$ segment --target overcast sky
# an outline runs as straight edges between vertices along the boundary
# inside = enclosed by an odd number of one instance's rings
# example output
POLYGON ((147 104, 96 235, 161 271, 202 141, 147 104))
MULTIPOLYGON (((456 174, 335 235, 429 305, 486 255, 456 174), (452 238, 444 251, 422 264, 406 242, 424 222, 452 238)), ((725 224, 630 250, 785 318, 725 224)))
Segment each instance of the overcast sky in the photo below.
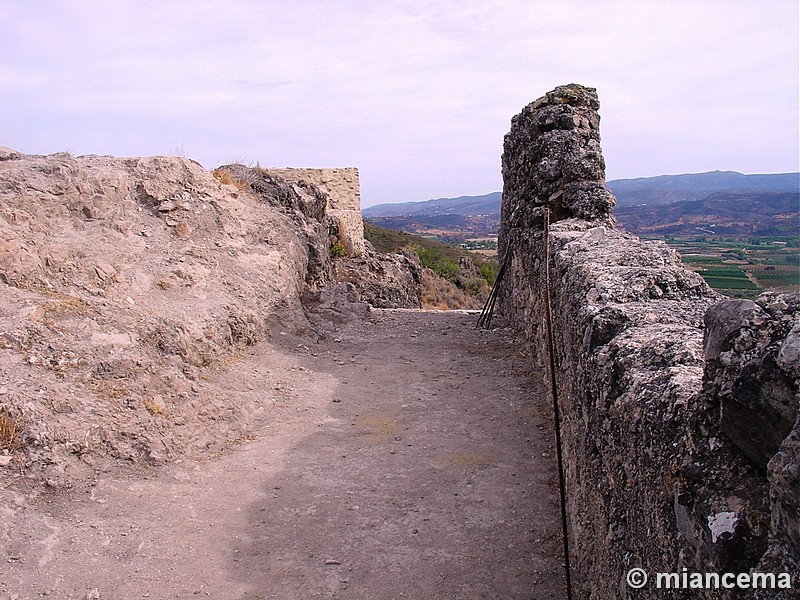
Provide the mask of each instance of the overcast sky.
POLYGON ((574 82, 598 88, 608 179, 721 170, 760 173, 798 171, 799 16, 797 0, 553 0, 415 0, 384 2, 377 0, 212 1, 195 0, 0 0, 0 144, 28 153, 112 154, 117 156, 181 154, 210 168, 234 161, 272 166, 359 167, 363 205, 479 194, 501 190, 500 159, 504 134, 520 109, 557 85, 574 82))

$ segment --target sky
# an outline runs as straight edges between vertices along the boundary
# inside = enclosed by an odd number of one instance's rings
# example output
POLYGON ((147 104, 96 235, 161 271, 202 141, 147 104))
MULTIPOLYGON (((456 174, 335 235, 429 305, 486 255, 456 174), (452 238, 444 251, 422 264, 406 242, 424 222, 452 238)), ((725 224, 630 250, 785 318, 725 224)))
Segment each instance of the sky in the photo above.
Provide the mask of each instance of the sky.
POLYGON ((360 168, 362 206, 487 193, 501 190, 500 155, 511 118, 526 105, 560 84, 576 83, 597 88, 600 99, 601 132, 608 179, 722 170, 759 174, 800 170, 800 37, 798 0, 412 0, 385 2, 378 0, 190 0, 0 0, 0 145, 31 154, 182 155, 210 168, 233 162, 274 166, 360 168))

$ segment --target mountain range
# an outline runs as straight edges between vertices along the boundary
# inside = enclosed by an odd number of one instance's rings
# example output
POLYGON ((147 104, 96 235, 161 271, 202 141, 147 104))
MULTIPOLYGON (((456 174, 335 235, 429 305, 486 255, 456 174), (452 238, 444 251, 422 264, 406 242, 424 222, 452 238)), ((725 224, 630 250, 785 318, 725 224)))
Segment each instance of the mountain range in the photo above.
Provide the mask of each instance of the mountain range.
POLYGON ((714 171, 704 173, 660 176, 643 178, 611 180, 607 182, 607 186, 617 198, 617 208, 639 205, 660 205, 683 201, 697 200, 719 193, 739 194, 747 192, 800 192, 800 173, 764 174, 745 175, 734 171, 714 171))
MULTIPOLYGON (((611 180, 605 183, 616 197, 618 207, 647 204, 668 204, 681 201, 696 200, 720 192, 736 193, 758 191, 771 192, 796 192, 800 190, 800 173, 762 174, 745 175, 734 171, 712 171, 712 172, 611 180)), ((364 217, 383 217, 454 214, 461 215, 500 214, 501 192, 495 192, 484 195, 434 199, 423 201, 381 204, 362 209, 364 217)))
MULTIPOLYGON (((635 233, 736 233, 756 235, 797 234, 800 228, 800 173, 765 174, 747 175, 732 171, 714 171, 703 173, 611 180, 606 185, 618 199, 614 215, 621 226, 635 233)), ((500 216, 501 192, 483 195, 433 199, 426 201, 376 205, 362 210, 363 217, 383 227, 422 233, 434 233, 438 231, 463 232, 465 237, 480 235, 495 235, 500 216)))
POLYGON ((769 236, 795 236, 800 234, 800 197, 797 192, 772 192, 753 191, 749 192, 715 192, 697 200, 686 200, 672 203, 617 207, 614 212, 618 225, 636 234, 656 234, 660 235, 679 234, 715 234, 769 236))
POLYGON ((501 192, 494 192, 488 194, 476 196, 463 196, 455 198, 441 198, 424 201, 384 204, 380 204, 362 209, 362 213, 365 218, 380 217, 414 216, 423 215, 427 216, 448 215, 482 215, 500 214, 501 192))

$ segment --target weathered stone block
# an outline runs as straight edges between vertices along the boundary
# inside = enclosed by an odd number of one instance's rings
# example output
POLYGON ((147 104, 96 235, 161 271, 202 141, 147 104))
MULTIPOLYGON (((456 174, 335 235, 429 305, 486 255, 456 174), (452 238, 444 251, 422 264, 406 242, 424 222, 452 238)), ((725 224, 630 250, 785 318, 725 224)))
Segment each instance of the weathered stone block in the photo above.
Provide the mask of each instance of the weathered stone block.
POLYGON ((766 473, 767 465, 791 430, 797 418, 800 399, 795 365, 796 323, 800 316, 800 292, 779 297, 765 296, 754 302, 747 300, 726 300, 715 305, 706 313, 704 346, 707 364, 704 391, 709 400, 720 404, 722 429, 740 450, 756 465, 766 473))
POLYGON ((269 168, 268 172, 278 176, 290 182, 301 184, 309 183, 316 187, 327 198, 326 211, 329 216, 339 219, 341 225, 339 231, 352 254, 358 256, 365 252, 363 222, 361 214, 360 186, 358 168, 346 167, 348 168, 323 168, 319 169, 303 168, 269 168))

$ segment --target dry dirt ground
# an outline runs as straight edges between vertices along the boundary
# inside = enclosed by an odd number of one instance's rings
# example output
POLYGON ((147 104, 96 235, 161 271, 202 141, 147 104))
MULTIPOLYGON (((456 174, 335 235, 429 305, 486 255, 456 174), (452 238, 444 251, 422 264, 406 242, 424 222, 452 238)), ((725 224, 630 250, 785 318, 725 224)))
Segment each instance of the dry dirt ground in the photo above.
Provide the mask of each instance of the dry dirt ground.
POLYGON ((343 326, 328 340, 303 344, 287 336, 281 349, 260 344, 236 362, 216 371, 216 379, 235 398, 255 397, 267 416, 256 436, 222 455, 200 462, 187 459, 160 467, 98 468, 93 480, 55 491, 20 480, 0 492, 0 599, 121 599, 146 598, 285 599, 554 599, 564 597, 556 474, 549 409, 529 365, 507 332, 475 330, 476 315, 457 312, 373 310, 368 320, 343 326))

